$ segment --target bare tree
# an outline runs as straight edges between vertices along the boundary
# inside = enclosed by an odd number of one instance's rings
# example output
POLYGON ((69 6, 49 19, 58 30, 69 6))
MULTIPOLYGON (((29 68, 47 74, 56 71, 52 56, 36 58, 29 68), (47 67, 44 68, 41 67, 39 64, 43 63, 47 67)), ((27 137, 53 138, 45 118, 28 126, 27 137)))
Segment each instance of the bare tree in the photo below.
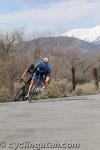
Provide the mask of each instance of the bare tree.
POLYGON ((18 43, 21 38, 22 35, 17 31, 13 31, 15 32, 7 32, 4 34, 0 36, 0 58, 6 61, 6 60, 9 56, 10 53, 14 51, 15 44, 18 43))
POLYGON ((74 91, 76 87, 76 65, 77 67, 80 63, 80 52, 81 54, 80 50, 72 48, 68 50, 67 51, 64 56, 65 57, 64 60, 65 63, 64 63, 66 66, 66 68, 70 68, 72 79, 72 90, 74 91))

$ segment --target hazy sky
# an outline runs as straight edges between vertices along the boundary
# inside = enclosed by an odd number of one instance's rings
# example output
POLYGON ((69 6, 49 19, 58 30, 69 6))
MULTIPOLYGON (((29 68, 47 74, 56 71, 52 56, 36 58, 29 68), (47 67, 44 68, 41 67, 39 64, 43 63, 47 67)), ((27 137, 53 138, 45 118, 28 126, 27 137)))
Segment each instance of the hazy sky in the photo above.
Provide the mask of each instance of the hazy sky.
POLYGON ((0 27, 5 28, 11 28, 9 29, 16 28, 23 28, 23 30, 24 30, 31 33, 32 32, 34 32, 34 30, 40 30, 38 31, 45 30, 51 30, 56 31, 65 30, 67 31, 71 29, 78 28, 92 27, 98 25, 100 25, 100 0, 0 0, 0 27))

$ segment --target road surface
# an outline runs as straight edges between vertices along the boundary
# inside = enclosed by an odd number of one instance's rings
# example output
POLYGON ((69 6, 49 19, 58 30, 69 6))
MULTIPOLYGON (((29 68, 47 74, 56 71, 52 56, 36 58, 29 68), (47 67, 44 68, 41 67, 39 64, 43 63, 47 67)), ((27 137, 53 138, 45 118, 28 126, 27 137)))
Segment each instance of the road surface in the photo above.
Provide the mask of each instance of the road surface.
POLYGON ((74 97, 61 98, 46 100, 40 100, 36 102, 32 103, 24 102, 17 102, 1 103, 0 106, 0 150, 56 150, 71 150, 75 149, 84 150, 99 150, 100 148, 100 94, 95 95, 74 97))

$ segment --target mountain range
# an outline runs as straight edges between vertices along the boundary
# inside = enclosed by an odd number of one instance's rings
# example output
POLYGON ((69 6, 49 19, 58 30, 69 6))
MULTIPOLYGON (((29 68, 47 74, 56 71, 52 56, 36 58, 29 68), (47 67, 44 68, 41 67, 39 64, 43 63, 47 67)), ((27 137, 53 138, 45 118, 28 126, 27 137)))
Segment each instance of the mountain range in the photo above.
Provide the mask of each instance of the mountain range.
POLYGON ((70 37, 45 37, 47 38, 33 39, 33 40, 21 43, 21 45, 22 49, 30 51, 34 50, 36 47, 44 50, 49 50, 51 52, 55 53, 60 52, 58 53, 64 52, 71 49, 77 50, 75 49, 82 51, 84 53, 90 53, 99 52, 100 50, 100 45, 95 45, 97 44, 87 42, 76 38, 70 37))
POLYGON ((33 50, 37 47, 44 50, 48 50, 56 54, 57 52, 60 53, 64 52, 68 50, 72 49, 76 50, 77 49, 84 53, 88 53, 89 54, 97 52, 100 52, 100 26, 96 26, 96 27, 88 29, 78 29, 72 30, 68 32, 64 33, 60 36, 52 37, 43 37, 36 39, 35 39, 28 41, 22 42, 21 45, 22 49, 27 50, 33 50))

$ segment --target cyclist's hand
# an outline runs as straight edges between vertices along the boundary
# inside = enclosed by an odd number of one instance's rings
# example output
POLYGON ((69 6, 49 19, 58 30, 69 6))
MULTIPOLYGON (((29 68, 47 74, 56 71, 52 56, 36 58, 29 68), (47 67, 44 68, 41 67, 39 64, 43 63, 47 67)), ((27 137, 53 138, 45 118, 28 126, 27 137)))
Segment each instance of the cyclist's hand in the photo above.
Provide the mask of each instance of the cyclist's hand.
POLYGON ((21 83, 23 80, 22 78, 19 80, 17 81, 21 83))

